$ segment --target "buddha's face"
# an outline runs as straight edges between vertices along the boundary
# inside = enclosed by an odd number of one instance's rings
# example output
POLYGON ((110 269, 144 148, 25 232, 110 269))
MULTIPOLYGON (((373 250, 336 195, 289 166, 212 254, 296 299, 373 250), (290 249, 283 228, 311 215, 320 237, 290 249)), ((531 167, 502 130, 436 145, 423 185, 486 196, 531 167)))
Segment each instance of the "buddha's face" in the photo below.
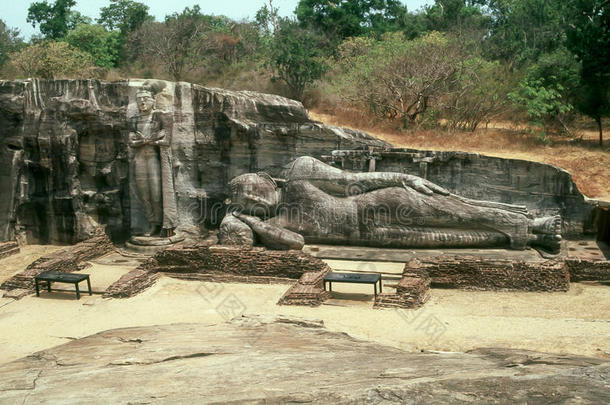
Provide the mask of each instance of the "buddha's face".
POLYGON ((148 94, 138 94, 136 98, 137 105, 140 112, 145 113, 150 112, 153 108, 154 104, 154 100, 152 96, 148 94))
POLYGON ((232 209, 238 210, 245 214, 261 217, 269 217, 273 215, 279 199, 277 188, 273 181, 266 177, 255 174, 245 174, 235 178, 231 182, 231 205, 232 209))

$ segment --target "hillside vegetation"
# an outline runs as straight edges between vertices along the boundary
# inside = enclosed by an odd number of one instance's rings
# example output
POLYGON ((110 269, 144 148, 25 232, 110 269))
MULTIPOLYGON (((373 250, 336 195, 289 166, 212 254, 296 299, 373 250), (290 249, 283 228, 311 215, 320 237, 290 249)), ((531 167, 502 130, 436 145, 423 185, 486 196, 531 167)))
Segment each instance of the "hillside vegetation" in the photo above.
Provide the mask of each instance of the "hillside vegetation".
MULTIPOLYGON (((600 150, 597 146, 597 132, 589 129, 578 130, 579 138, 573 139, 552 135, 552 143, 541 145, 538 139, 525 129, 508 122, 491 122, 488 127, 483 127, 468 133, 456 131, 421 130, 404 132, 391 127, 377 124, 354 112, 350 114, 343 113, 333 114, 318 109, 309 112, 311 118, 329 125, 334 125, 363 130, 398 147, 432 150, 454 150, 479 153, 496 157, 520 159, 550 164, 564 169, 570 172, 580 191, 588 197, 610 201, 610 149, 600 150)), ((586 128, 586 124, 580 123, 580 126, 586 128)))
POLYGON ((182 80, 209 86, 274 93, 301 100, 309 108, 328 115, 342 125, 366 128, 398 145, 444 149, 461 149, 549 162, 570 170, 584 193, 593 197, 610 195, 608 150, 603 141, 604 118, 610 114, 610 1, 604 0, 439 0, 419 10, 409 10, 400 0, 300 0, 291 17, 281 17, 272 0, 258 0, 261 6, 253 19, 240 21, 207 13, 198 4, 170 14, 157 22, 144 3, 131 0, 110 0, 96 21, 73 10, 77 0, 47 0, 30 3, 27 20, 41 32, 25 42, 18 31, 0 22, 0 78, 66 78, 89 77, 111 80, 133 77, 182 80))

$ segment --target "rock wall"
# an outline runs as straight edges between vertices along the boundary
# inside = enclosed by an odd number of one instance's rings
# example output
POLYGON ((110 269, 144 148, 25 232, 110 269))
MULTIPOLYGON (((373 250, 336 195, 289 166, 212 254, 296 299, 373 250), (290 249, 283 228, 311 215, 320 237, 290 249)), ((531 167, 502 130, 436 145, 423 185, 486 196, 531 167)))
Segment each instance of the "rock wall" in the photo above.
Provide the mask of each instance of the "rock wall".
POLYGON ((274 277, 293 279, 299 279, 305 272, 315 272, 328 268, 322 260, 313 257, 306 253, 296 250, 281 251, 277 250, 270 250, 260 247, 216 246, 195 245, 197 246, 178 246, 166 249, 158 253, 142 266, 152 272, 177 273, 214 273, 224 275, 274 277))
POLYGON ((527 205, 536 214, 561 214, 565 221, 565 233, 576 235, 592 231, 591 219, 593 206, 578 191, 567 172, 547 165, 516 160, 494 158, 465 153, 390 149, 390 145, 361 132, 327 126, 310 120, 302 104, 281 97, 250 92, 235 92, 184 83, 133 79, 113 83, 94 80, 32 80, 0 81, 0 158, 4 164, 0 166, 0 241, 17 239, 23 243, 74 243, 91 237, 101 225, 116 243, 127 239, 134 230, 141 229, 145 223, 140 201, 134 197, 130 152, 127 144, 129 119, 137 113, 136 92, 143 87, 153 90, 157 108, 167 113, 170 118, 172 166, 181 229, 196 234, 204 227, 218 225, 225 212, 224 200, 228 195, 227 182, 237 175, 264 169, 271 172, 299 156, 323 157, 348 170, 400 171, 421 175, 467 197, 527 205))
POLYGON ((560 214, 564 220, 563 235, 576 237, 586 233, 598 232, 594 223, 595 201, 586 199, 580 192, 567 171, 547 164, 515 159, 508 159, 485 156, 474 153, 429 151, 393 148, 377 150, 338 150, 326 156, 325 160, 345 169, 361 171, 380 171, 401 172, 417 175, 443 186, 452 192, 470 198, 498 202, 524 205, 537 216, 560 214))
POLYGON ((34 80, 0 81, 0 158, 4 164, 0 166, 0 187, 4 192, 0 200, 0 241, 18 238, 27 243, 72 243, 89 238, 101 224, 115 241, 126 239, 133 229, 141 225, 143 213, 130 191, 130 153, 127 143, 129 118, 136 114, 135 93, 142 87, 153 89, 157 107, 171 115, 171 144, 175 185, 182 228, 197 231, 199 227, 218 223, 224 215, 223 200, 227 197, 227 181, 240 174, 283 165, 300 155, 320 156, 334 149, 352 149, 364 146, 387 146, 387 144, 360 132, 325 126, 310 120, 301 104, 281 97, 250 92, 234 92, 183 83, 135 80, 112 82, 92 80, 66 80, 46 81, 34 80))

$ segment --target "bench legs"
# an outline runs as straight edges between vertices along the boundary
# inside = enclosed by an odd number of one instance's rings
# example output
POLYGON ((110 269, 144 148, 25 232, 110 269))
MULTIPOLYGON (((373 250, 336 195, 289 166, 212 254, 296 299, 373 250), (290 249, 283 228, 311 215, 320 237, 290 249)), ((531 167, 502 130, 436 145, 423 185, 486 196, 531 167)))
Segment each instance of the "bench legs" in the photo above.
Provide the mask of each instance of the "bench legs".
MULTIPOLYGON (((379 294, 383 293, 382 292, 382 279, 380 275, 379 284, 379 294)), ((375 282, 374 285, 374 297, 376 298, 378 293, 377 292, 377 282, 375 282)), ((332 292, 332 281, 328 281, 329 287, 329 292, 332 292)), ((325 281, 323 282, 324 290, 326 290, 326 285, 327 281, 325 281)))
MULTIPOLYGON (((36 296, 39 297, 40 295, 40 291, 39 280, 35 278, 35 284, 36 296)), ((80 299, 80 295, 79 282, 74 282, 76 293, 77 299, 80 299)), ((86 280, 87 282, 87 286, 89 295, 91 296, 92 294, 90 279, 88 276, 86 280)), ((51 281, 47 281, 47 291, 51 293, 51 281)))

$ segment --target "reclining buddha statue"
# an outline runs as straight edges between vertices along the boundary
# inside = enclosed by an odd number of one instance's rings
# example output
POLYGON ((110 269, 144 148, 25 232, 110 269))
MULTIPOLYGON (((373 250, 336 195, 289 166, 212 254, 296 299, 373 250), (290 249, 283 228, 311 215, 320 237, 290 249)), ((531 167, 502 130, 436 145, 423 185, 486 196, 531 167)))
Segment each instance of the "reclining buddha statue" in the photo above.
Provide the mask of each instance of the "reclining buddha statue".
POLYGON ((522 250, 530 246, 537 246, 553 253, 559 253, 561 238, 561 218, 557 216, 534 218, 524 206, 468 199, 452 193, 433 183, 417 176, 391 172, 347 172, 324 163, 312 157, 299 157, 283 169, 281 179, 275 179, 265 172, 243 174, 230 180, 231 197, 230 208, 220 227, 219 238, 221 244, 245 244, 257 239, 271 249, 301 249, 304 243, 355 245, 400 248, 444 248, 467 247, 478 248, 501 247, 522 250))

